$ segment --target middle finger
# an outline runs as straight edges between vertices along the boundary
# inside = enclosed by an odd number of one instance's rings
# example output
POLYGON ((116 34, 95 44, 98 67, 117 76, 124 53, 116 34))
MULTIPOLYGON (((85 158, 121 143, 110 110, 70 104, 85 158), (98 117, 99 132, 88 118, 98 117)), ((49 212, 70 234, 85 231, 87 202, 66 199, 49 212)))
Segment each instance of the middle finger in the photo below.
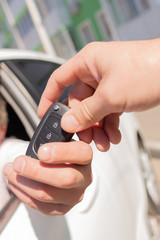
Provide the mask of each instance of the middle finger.
MULTIPOLYGON (((14 171, 20 175, 33 180, 53 186, 60 188, 67 188, 67 189, 81 186, 86 185, 90 182, 91 174, 91 164, 86 165, 82 166, 80 165, 62 164, 52 165, 41 163, 40 161, 30 158, 26 156, 19 156, 21 157, 17 157, 13 165, 10 163, 5 167, 4 172, 7 167, 7 166, 14 169, 14 171)), ((12 182, 12 172, 7 176, 8 180, 12 182)))
POLYGON ((74 204, 80 201, 83 193, 83 189, 82 188, 72 189, 61 189, 45 184, 20 176, 13 170, 12 169, 11 177, 11 181, 9 181, 9 184, 12 184, 12 186, 16 186, 16 189, 19 189, 24 192, 31 197, 39 201, 43 202, 63 204, 74 204), (74 195, 73 193, 74 191, 74 195))

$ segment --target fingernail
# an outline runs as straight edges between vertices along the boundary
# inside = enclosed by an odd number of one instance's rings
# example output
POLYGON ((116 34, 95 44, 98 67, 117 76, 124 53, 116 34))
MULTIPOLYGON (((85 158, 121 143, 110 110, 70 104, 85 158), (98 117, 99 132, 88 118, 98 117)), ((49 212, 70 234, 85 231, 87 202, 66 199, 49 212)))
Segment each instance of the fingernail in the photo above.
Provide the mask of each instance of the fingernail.
POLYGON ((48 162, 52 160, 53 160, 54 154, 54 149, 47 146, 41 146, 38 151, 38 155, 40 160, 47 162, 48 160, 48 162))
POLYGON ((5 177, 9 176, 13 168, 12 169, 12 165, 13 164, 9 163, 7 164, 6 164, 3 171, 5 176, 7 176, 5 177))
POLYGON ((26 162, 24 158, 18 158, 20 157, 16 158, 13 164, 13 167, 16 172, 22 174, 23 173, 26 162))
POLYGON ((62 124, 65 130, 71 132, 75 132, 77 131, 79 127, 79 123, 76 118, 72 115, 68 114, 68 115, 66 114, 62 119, 62 123, 64 124, 62 124))

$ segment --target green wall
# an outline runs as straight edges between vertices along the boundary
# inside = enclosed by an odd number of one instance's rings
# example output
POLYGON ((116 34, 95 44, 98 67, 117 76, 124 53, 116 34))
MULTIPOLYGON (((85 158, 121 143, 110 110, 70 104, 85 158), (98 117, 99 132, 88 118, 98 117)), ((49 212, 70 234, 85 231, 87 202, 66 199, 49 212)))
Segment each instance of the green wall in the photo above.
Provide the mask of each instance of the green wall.
MULTIPOLYGON (((97 26, 96 17, 96 12, 101 9, 101 6, 99 0, 81 0, 79 4, 79 11, 75 14, 70 14, 72 23, 70 27, 70 32, 73 39, 75 43, 77 50, 81 49, 84 45, 83 41, 80 34, 78 30, 79 25, 85 21, 88 20, 91 22, 92 27, 95 34, 96 38, 95 40, 99 40, 99 41, 103 40, 103 38, 100 30, 98 24, 97 26)), ((68 7, 68 3, 67 0, 64 0, 66 7, 68 7)))
POLYGON ((5 36, 6 42, 5 42, 3 47, 6 48, 11 47, 13 43, 14 40, 13 39, 12 33, 10 31, 7 26, 5 21, 5 17, 3 13, 3 11, 0 5, 0 30, 3 34, 5 36))

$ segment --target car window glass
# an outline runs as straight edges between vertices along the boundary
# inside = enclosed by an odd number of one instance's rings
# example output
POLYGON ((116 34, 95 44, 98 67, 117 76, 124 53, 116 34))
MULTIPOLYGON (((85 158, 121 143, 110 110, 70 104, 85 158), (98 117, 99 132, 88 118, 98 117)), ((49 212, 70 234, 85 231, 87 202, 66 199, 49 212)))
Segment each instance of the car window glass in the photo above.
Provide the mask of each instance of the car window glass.
POLYGON ((12 107, 8 104, 7 105, 7 110, 9 119, 7 131, 6 135, 7 139, 9 137, 13 137, 13 136, 19 139, 26 140, 26 141, 28 140, 29 142, 29 137, 24 126, 23 125, 23 124, 12 107))
POLYGON ((60 66, 60 65, 56 63, 43 61, 37 60, 12 60, 6 62, 6 63, 8 66, 16 75, 20 80, 25 87, 29 92, 37 104, 39 102, 40 98, 41 95, 43 91, 50 76, 54 70, 60 66))

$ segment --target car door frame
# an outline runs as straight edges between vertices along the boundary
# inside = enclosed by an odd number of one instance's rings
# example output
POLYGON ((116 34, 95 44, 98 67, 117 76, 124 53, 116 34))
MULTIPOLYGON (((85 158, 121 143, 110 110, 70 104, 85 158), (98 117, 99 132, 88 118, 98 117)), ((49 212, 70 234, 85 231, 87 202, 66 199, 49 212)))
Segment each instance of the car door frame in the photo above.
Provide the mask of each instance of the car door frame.
MULTIPOLYGON (((37 115, 37 106, 36 104, 30 95, 27 91, 23 86, 20 81, 6 65, 4 62, 0 63, 0 93, 6 100, 11 106, 24 126, 29 137, 30 138, 32 137, 33 133, 39 122, 39 119, 37 115)), ((0 233, 4 229, 7 223, 10 219, 14 213, 20 203, 20 202, 14 194, 13 194, 0 213, 0 233)))

